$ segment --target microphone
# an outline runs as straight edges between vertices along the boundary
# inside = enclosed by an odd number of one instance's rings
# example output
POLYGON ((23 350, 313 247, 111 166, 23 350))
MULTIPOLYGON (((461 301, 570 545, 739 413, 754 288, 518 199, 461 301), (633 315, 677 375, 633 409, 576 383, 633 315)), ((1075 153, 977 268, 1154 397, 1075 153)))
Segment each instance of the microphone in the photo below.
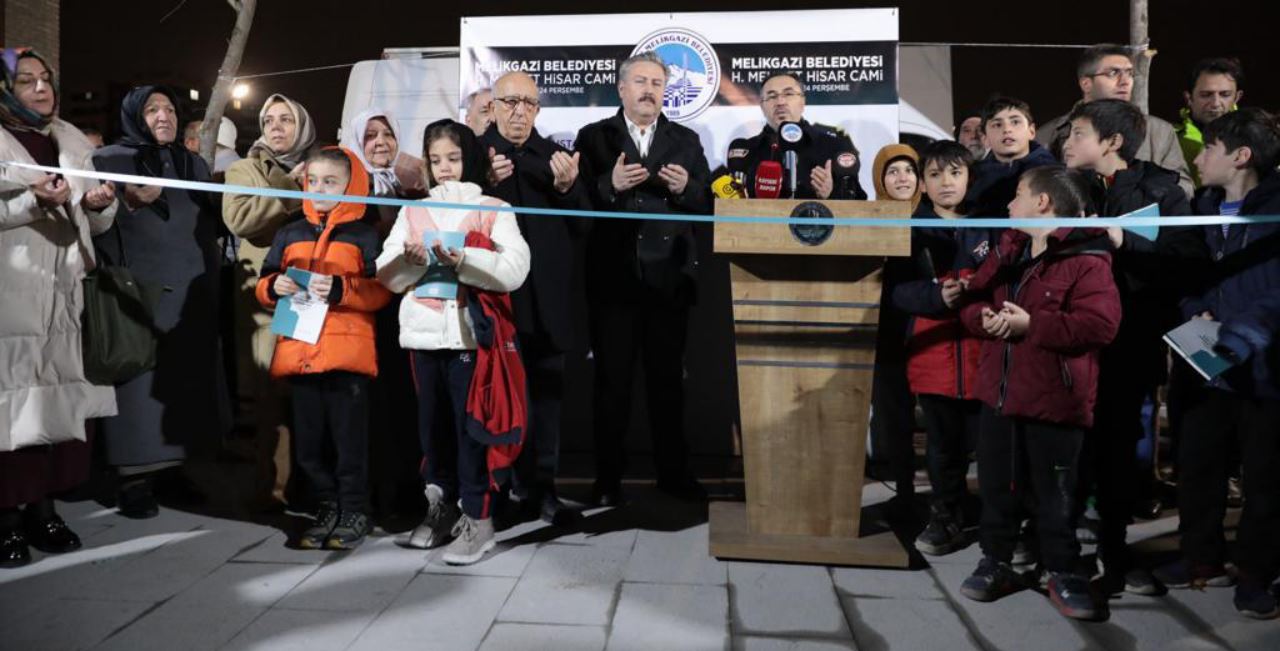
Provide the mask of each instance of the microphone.
POLYGON ((858 161, 857 154, 850 151, 842 151, 833 159, 832 170, 833 184, 834 188, 832 198, 841 199, 855 198, 861 187, 857 187, 858 161))
POLYGON ((763 199, 775 199, 780 196, 783 174, 782 167, 777 161, 763 161, 756 167, 754 196, 763 199))
POLYGON ((788 181, 789 197, 794 197, 797 185, 798 165, 798 155, 797 150, 804 138, 804 131, 800 124, 793 122, 781 122, 778 127, 778 144, 783 153, 783 165, 788 174, 788 181))
POLYGON ((721 166, 712 173, 713 181, 711 185, 711 189, 716 197, 729 199, 736 198, 746 198, 745 188, 739 183, 735 179, 727 167, 721 166))

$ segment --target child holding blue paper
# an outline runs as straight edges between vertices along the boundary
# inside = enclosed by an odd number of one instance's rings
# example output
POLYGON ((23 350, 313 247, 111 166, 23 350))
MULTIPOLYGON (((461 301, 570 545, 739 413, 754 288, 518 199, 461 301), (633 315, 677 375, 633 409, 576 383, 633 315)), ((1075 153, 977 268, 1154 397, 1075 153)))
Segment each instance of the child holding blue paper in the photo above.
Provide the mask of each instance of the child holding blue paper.
MULTIPOLYGON (((265 259, 257 287, 257 298, 267 309, 286 309, 281 303, 304 291, 328 305, 316 344, 283 335, 278 338, 271 364, 271 376, 290 378, 298 465, 316 492, 320 506, 314 524, 303 532, 297 544, 304 549, 351 549, 359 545, 373 528, 367 512, 368 385, 377 372, 373 314, 392 299, 389 293, 374 277, 378 238, 375 227, 361 221, 365 211, 364 204, 306 199, 303 203, 304 219, 295 220, 279 230, 265 259)), ((350 151, 332 147, 313 152, 306 161, 304 191, 324 194, 368 196, 368 174, 350 151)))
MULTIPOLYGON (((1179 323, 1177 307, 1178 274, 1203 246, 1194 241, 1198 227, 1161 228, 1157 237, 1149 239, 1134 231, 1113 227, 1108 230, 1113 247, 1112 272, 1120 297, 1123 317, 1116 339, 1102 350, 1099 360, 1099 388, 1093 428, 1086 432, 1077 501, 1082 514, 1085 498, 1094 494, 1098 513, 1098 557, 1106 570, 1099 585, 1109 593, 1123 591, 1147 596, 1162 592, 1148 570, 1136 565, 1126 543, 1126 532, 1141 496, 1152 494, 1153 470, 1140 465, 1136 447, 1145 434, 1142 415, 1144 404, 1166 380, 1166 351, 1160 336, 1179 323)), ((1067 166, 1085 171, 1093 186, 1094 212, 1103 217, 1117 217, 1156 204, 1159 216, 1183 216, 1191 213, 1178 173, 1134 157, 1146 137, 1147 119, 1135 105, 1122 99, 1105 99, 1079 104, 1069 116, 1070 132, 1061 149, 1067 166)))
POLYGON ((521 287, 530 269, 530 253, 513 213, 493 210, 509 204, 483 194, 490 162, 470 129, 450 119, 429 124, 424 134, 424 171, 431 201, 475 206, 455 208, 408 206, 401 210, 377 260, 378 277, 393 293, 404 294, 400 307, 400 345, 410 351, 419 406, 419 431, 424 459, 421 467, 430 509, 424 521, 402 543, 417 548, 434 548, 453 538, 442 559, 449 564, 471 564, 481 559, 494 545, 494 530, 491 517, 492 497, 487 444, 466 432, 468 393, 477 364, 477 338, 467 300, 469 292, 459 291, 459 284, 493 292, 508 293, 521 287), (494 250, 460 245, 470 232, 480 232, 493 242, 494 250), (452 432, 434 428, 438 404, 452 411, 452 432))

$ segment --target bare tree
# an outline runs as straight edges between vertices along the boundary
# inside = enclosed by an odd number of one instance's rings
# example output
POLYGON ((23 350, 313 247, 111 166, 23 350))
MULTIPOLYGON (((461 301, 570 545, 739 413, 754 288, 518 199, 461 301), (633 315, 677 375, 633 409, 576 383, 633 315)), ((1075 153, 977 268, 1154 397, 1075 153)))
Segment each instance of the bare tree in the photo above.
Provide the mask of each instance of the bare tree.
POLYGON ((253 21, 257 0, 226 0, 237 13, 237 17, 221 67, 211 94, 200 131, 200 155, 213 170, 216 135, 238 71, 253 21))
POLYGON ((1130 0, 1130 44, 1135 48, 1140 48, 1135 53, 1135 72, 1132 101, 1144 114, 1149 113, 1149 80, 1151 61, 1156 51, 1150 48, 1148 0, 1130 0))

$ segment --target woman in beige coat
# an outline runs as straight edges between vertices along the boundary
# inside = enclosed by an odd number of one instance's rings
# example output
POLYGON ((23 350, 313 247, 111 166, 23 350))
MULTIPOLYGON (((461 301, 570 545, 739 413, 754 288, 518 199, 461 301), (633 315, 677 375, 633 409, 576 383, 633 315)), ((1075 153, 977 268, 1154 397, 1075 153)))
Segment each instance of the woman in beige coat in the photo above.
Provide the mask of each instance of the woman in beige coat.
MULTIPOLYGON (((89 383, 84 376, 81 342, 82 280, 94 263, 90 237, 111 227, 116 209, 113 184, 100 185, 91 179, 50 174, 0 165, 0 567, 14 567, 30 562, 29 545, 52 554, 80 548, 80 540, 55 512, 51 495, 68 490, 88 479, 90 454, 84 420, 116 414, 114 389, 89 383)), ((70 124, 56 117, 58 95, 54 71, 32 50, 5 50, 0 105, 0 160, 72 169, 92 169, 88 161, 93 149, 85 136, 70 124)))
MULTIPOLYGON (((271 314, 260 306, 254 295, 263 260, 277 231, 301 210, 301 201, 227 192, 223 198, 223 218, 229 230, 239 238, 235 312, 240 402, 251 414, 255 445, 254 457, 258 467, 257 480, 253 497, 258 506, 273 507, 285 500, 284 491, 290 473, 288 429, 280 389, 268 375, 276 338, 270 331, 271 314)), ((245 159, 233 163, 226 171, 225 182, 230 185, 300 191, 305 155, 315 140, 314 126, 305 108, 283 95, 273 94, 265 102, 259 116, 260 136, 251 147, 245 159)))

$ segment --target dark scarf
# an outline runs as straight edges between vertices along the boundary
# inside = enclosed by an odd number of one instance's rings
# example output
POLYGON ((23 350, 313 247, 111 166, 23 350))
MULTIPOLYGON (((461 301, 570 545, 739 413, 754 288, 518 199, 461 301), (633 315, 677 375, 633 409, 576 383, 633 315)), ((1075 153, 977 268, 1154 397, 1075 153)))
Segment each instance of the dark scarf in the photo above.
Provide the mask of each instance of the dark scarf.
POLYGON ((462 153, 463 171, 461 182, 473 183, 482 188, 488 187, 489 183, 490 162, 485 148, 469 127, 451 119, 442 119, 427 125, 424 130, 423 147, 424 164, 430 167, 430 158, 428 152, 432 131, 445 130, 451 132, 458 143, 462 153))
POLYGON ((56 73, 43 56, 28 48, 11 48, 2 50, 3 64, 0 68, 0 123, 12 131, 32 131, 48 134, 48 128, 57 112, 57 102, 59 95, 56 73), (50 80, 55 100, 54 113, 49 116, 43 116, 22 105, 14 93, 18 62, 22 58, 33 58, 40 61, 49 72, 50 80))
MULTIPOLYGON (((154 92, 166 95, 175 108, 179 106, 175 92, 167 86, 147 85, 134 88, 125 97, 121 106, 121 126, 123 135, 117 144, 134 150, 134 162, 136 174, 161 178, 164 174, 162 151, 168 149, 179 180, 196 180, 194 159, 177 138, 173 142, 166 145, 159 144, 145 122, 144 109, 147 100, 154 92)), ((166 198, 163 194, 150 206, 167 219, 169 210, 166 198)))

